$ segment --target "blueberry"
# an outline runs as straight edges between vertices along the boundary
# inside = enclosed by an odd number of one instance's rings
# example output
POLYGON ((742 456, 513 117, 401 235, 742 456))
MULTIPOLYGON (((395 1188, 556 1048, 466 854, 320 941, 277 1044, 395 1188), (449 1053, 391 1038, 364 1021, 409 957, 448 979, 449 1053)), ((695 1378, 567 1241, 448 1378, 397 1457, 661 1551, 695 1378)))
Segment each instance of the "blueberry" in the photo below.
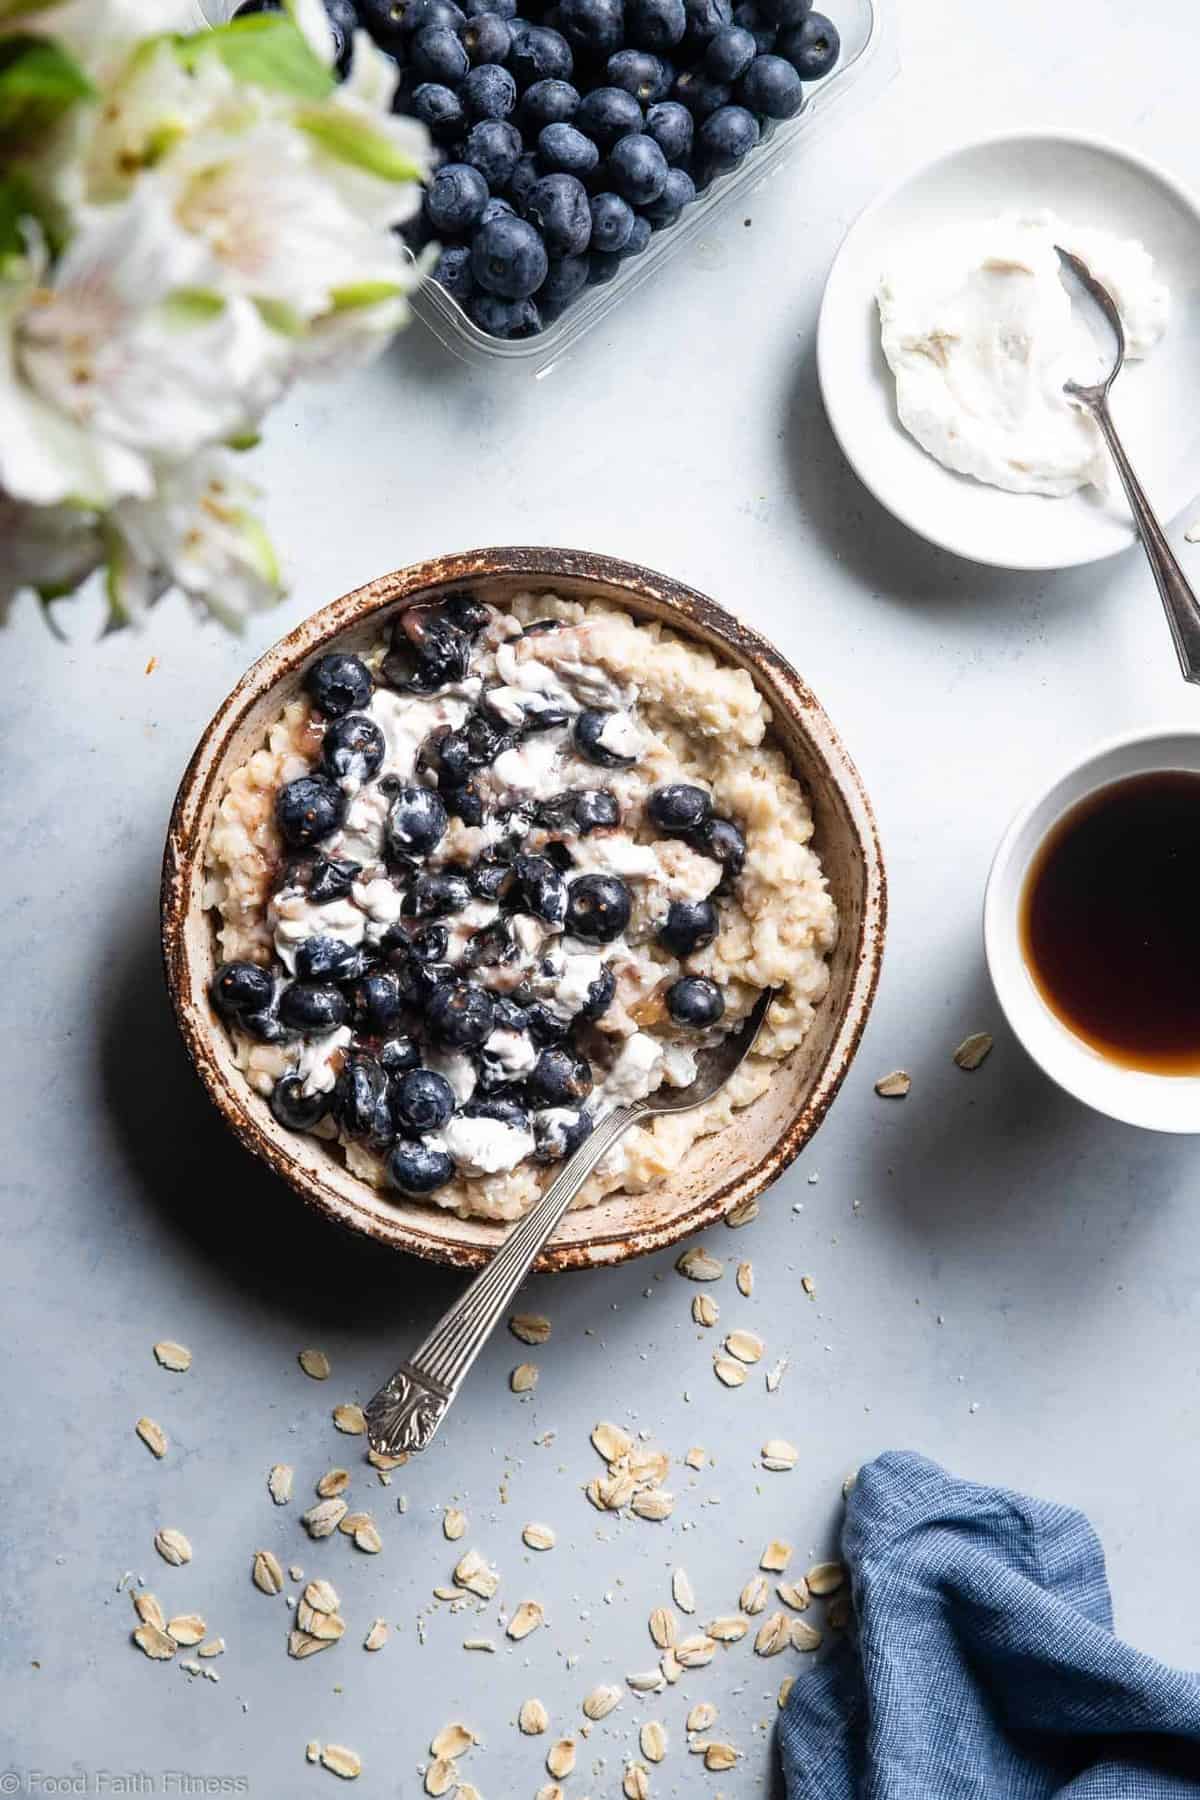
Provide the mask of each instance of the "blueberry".
POLYGON ((391 970, 396 976, 402 997, 407 1006, 418 1012, 426 1011, 432 997, 439 989, 452 985, 456 978, 453 971, 448 965, 422 960, 411 941, 401 933, 402 941, 388 945, 388 958, 391 970))
POLYGON ((583 96, 573 122, 595 141, 601 150, 609 150, 623 135, 641 130, 643 119, 642 110, 633 96, 620 87, 605 86, 595 88, 583 96))
POLYGON ((676 222, 682 211, 696 196, 696 187, 692 178, 683 168, 670 168, 661 196, 643 209, 644 216, 656 230, 664 228, 676 222))
POLYGON ((369 703, 372 691, 371 676, 364 663, 356 656, 332 652, 317 659, 305 672, 303 684, 314 706, 327 718, 338 718, 352 711, 363 710, 369 703))
POLYGON ((736 167, 759 140, 759 126, 752 113, 740 105, 726 105, 717 109, 701 124, 698 135, 699 148, 706 163, 716 172, 726 172, 736 167))
POLYGON ((759 9, 764 17, 778 27, 798 27, 812 11, 813 0, 759 0, 759 9))
POLYGON ((275 818, 285 841, 293 847, 303 847, 316 843, 334 831, 342 823, 345 813, 346 799, 339 787, 325 775, 318 774, 299 777, 279 789, 275 800, 275 818))
MULTIPOLYGON (((486 334, 503 339, 522 339, 538 334, 542 328, 540 313, 532 299, 526 298, 509 301, 492 294, 476 292, 468 303, 468 312, 474 323, 486 334)), ((468 824, 483 824, 483 806, 466 808, 460 805, 453 809, 468 824)))
POLYGON ((496 1097, 483 1100, 472 1099, 459 1109, 461 1117, 489 1119, 525 1133, 530 1130, 529 1113, 513 1098, 496 1097))
POLYGON ((512 909, 528 913, 548 923, 560 924, 566 916, 568 891, 561 875, 545 856, 522 855, 515 858, 512 865, 513 883, 505 901, 512 909))
POLYGON ((280 1124, 289 1129, 299 1131, 311 1131, 329 1112, 332 1101, 332 1094, 320 1092, 309 1095, 304 1094, 302 1077, 295 1073, 288 1073, 278 1079, 271 1093, 269 1103, 273 1115, 280 1124))
POLYGON ((512 34, 507 20, 494 12, 482 12, 467 20, 458 33, 472 66, 502 64, 509 53, 512 43, 512 34))
POLYGON ((271 1005, 257 1012, 246 1012, 237 1018, 238 1027, 258 1041, 268 1044, 275 1044, 295 1037, 295 1030, 286 1026, 281 1022, 275 1007, 271 1005))
POLYGON ((560 172, 582 176, 594 169, 599 161, 599 150, 593 141, 568 122, 558 122, 546 125, 538 135, 538 152, 544 168, 549 172, 560 172))
POLYGON ((477 169, 465 163, 453 163, 444 165, 433 173, 426 191, 425 207, 431 223, 439 232, 454 235, 468 231, 477 221, 487 200, 489 191, 485 178, 477 169))
POLYGON ((484 13, 495 14, 507 22, 514 21, 517 13, 517 0, 464 0, 463 10, 468 18, 477 17, 484 13))
POLYGON ((616 979, 611 967, 605 964, 600 974, 589 986, 585 1003, 581 1010, 582 1016, 590 1020, 597 1020, 608 1010, 615 996, 616 988, 616 979))
POLYGON ((633 766, 637 761, 634 755, 623 753, 604 740, 612 734, 611 721, 623 719, 624 715, 599 709, 586 709, 576 716, 574 731, 574 742, 577 749, 586 759, 602 767, 613 768, 633 766))
POLYGON ((624 0, 561 0, 558 10, 562 31, 573 46, 593 56, 607 56, 621 47, 624 31, 624 0))
POLYGON ((505 965, 514 961, 517 953, 508 920, 498 919, 472 933, 460 957, 460 967, 465 970, 505 965))
POLYGON ((672 901, 666 919, 659 928, 658 935, 660 942, 676 956, 685 957, 709 945, 716 937, 719 927, 719 916, 715 904, 709 899, 697 901, 672 901))
POLYGON ((469 635, 458 627, 446 604, 418 604, 404 608, 393 623, 388 651, 381 665, 381 675, 391 685, 405 691, 431 693, 449 684, 463 681, 469 670, 471 648, 469 635))
POLYGON ((588 1097, 593 1087, 593 1079, 587 1059, 567 1046, 544 1048, 528 1080, 528 1092, 532 1103, 536 1108, 571 1106, 588 1097))
POLYGON ((670 49, 679 43, 686 29, 687 17, 683 0, 626 0, 624 18, 626 40, 631 45, 657 53, 670 49))
POLYGON ((535 1159, 541 1162, 561 1160, 573 1154, 594 1130, 594 1121, 587 1112, 568 1108, 552 1108, 535 1113, 532 1121, 535 1139, 535 1159))
POLYGON ((657 199, 663 191, 668 173, 667 161, 657 143, 643 132, 624 136, 613 148, 608 158, 608 172, 614 188, 634 206, 643 206, 657 199))
POLYGON ((527 88, 520 101, 519 114, 522 123, 535 134, 549 124, 565 122, 573 118, 580 104, 580 97, 576 88, 566 81, 549 79, 537 82, 527 88))
POLYGON ((446 957, 449 943, 449 932, 446 926, 434 923, 425 925, 409 939, 410 956, 418 962, 426 964, 443 964, 446 957))
POLYGON ((529 196, 541 175, 540 165, 535 152, 527 151, 521 155, 504 192, 519 215, 523 217, 529 196))
POLYGON ((384 736, 378 725, 365 714, 352 713, 330 722, 325 731, 322 743, 322 765, 325 772, 336 781, 350 779, 359 784, 366 782, 376 773, 382 764, 385 748, 384 736))
POLYGON ((511 863, 498 857, 495 852, 485 852, 467 872, 467 878, 473 894, 485 900, 499 900, 505 895, 513 880, 511 863))
POLYGON ((493 615, 490 607, 467 589, 450 594, 440 602, 437 609, 454 628, 472 638, 478 635, 490 621, 493 615))
MULTIPOLYGON (((475 124, 468 135, 463 152, 465 161, 481 175, 491 189, 499 189, 509 181, 521 152, 523 140, 519 131, 508 120, 488 119, 475 124)), ((483 215, 486 210, 486 203, 480 214, 480 225, 484 224, 483 215)), ((489 223, 496 221, 493 213, 489 223)))
POLYGON ((608 82, 613 86, 628 91, 643 107, 662 98, 669 92, 672 76, 669 67, 657 56, 645 51, 634 49, 626 49, 616 53, 608 59, 606 70, 608 82))
POLYGON ((343 79, 350 73, 353 49, 353 34, 359 23, 356 9, 351 0, 322 0, 333 40, 333 67, 337 76, 343 79))
POLYGON ((274 991, 274 982, 268 971, 258 965, 244 961, 234 961, 223 964, 217 969, 210 985, 210 994, 216 1008, 225 1016, 235 1018, 262 1011, 270 1007, 274 991))
POLYGON ((454 0, 408 0, 408 4, 404 5, 404 0, 394 0, 394 4, 404 6, 401 23, 405 35, 411 39, 421 30, 428 27, 444 27, 456 32, 464 22, 465 15, 460 7, 454 4, 454 0))
POLYGON ((393 1089, 397 1078, 420 1066, 420 1050, 416 1041, 410 1036, 399 1034, 389 1038, 380 1046, 378 1057, 380 1064, 388 1074, 393 1089))
POLYGON ((455 1097, 449 1082, 441 1075, 424 1068, 417 1068, 403 1075, 392 1089, 392 1111, 399 1131, 418 1135, 438 1130, 447 1123, 454 1111, 455 1097))
POLYGON ((426 1022, 431 1036, 443 1047, 454 1049, 472 1049, 481 1046, 494 1028, 494 1005, 490 994, 484 989, 468 983, 439 985, 431 995, 426 1010, 426 1022))
POLYGON ((451 869, 421 872, 408 890, 404 903, 404 910, 407 915, 420 919, 437 919, 461 911, 470 903, 471 893, 467 879, 463 873, 451 869))
POLYGON ((316 936, 305 940, 297 946, 295 954, 295 974, 300 981, 342 982, 356 979, 362 972, 365 960, 363 950, 334 937, 316 936))
POLYGON ((620 807, 615 795, 604 789, 585 789, 577 791, 574 797, 574 818, 580 833, 584 835, 595 829, 616 826, 620 819, 620 807))
POLYGON ((738 26, 725 26, 716 32, 706 46, 704 60, 705 71, 715 82, 734 83, 748 68, 759 51, 753 33, 738 26))
POLYGON ((652 233, 651 223, 644 215, 636 214, 634 221, 634 225, 627 243, 620 255, 621 259, 632 257, 644 251, 649 243, 652 233))
POLYGON ((315 906, 346 897, 350 894, 353 883, 361 872, 361 864, 347 859, 335 859, 318 855, 312 861, 306 884, 309 899, 315 906))
POLYGON ((395 1144, 388 1159, 388 1172, 393 1185, 402 1193, 415 1197, 423 1197, 446 1185, 453 1178, 455 1171, 453 1161, 445 1151, 418 1141, 400 1139, 395 1144))
POLYGON ((657 103, 646 112, 645 131, 659 146, 669 164, 675 165, 686 161, 691 152, 694 128, 691 112, 678 101, 669 100, 657 103))
MULTIPOLYGON (((461 304, 469 298, 474 286, 471 270, 469 245, 449 245, 442 250, 433 272, 433 278, 450 296, 461 304)), ((490 199, 484 209, 484 218, 487 213, 487 208, 498 203, 490 199)))
POLYGON ((598 873, 582 875, 570 884, 565 927, 570 934, 592 943, 608 943, 619 937, 628 924, 631 913, 631 898, 625 883, 617 877, 598 873))
MULTIPOLYGON (((613 279, 620 271, 622 258, 627 252, 612 253, 593 249, 589 253, 589 282, 594 285, 604 284, 613 279)), ((647 234, 651 228, 647 224, 647 234)))
POLYGON ((732 19, 732 9, 731 0, 684 0, 687 23, 686 32, 688 40, 694 45, 705 45, 723 27, 729 25, 732 19))
POLYGON ((704 789, 690 784, 674 783, 654 789, 647 799, 647 811, 652 822, 662 831, 673 834, 683 834, 699 829, 709 818, 712 810, 710 796, 704 789))
MULTIPOLYGON (((493 219, 503 216, 512 216, 516 210, 508 200, 494 194, 486 204, 480 220, 480 224, 487 224, 493 219)), ((470 255, 469 246, 456 246, 465 252, 468 279, 473 287, 473 278, 470 274, 470 255)))
POLYGON ((777 42, 778 52, 792 65, 803 80, 814 81, 828 74, 836 64, 840 53, 840 36, 836 27, 826 16, 817 12, 810 12, 798 25, 780 33, 777 42))
POLYGON ((522 300, 533 294, 545 278, 548 271, 548 251, 535 227, 522 219, 502 217, 477 230, 472 243, 472 268, 476 281, 490 293, 508 300, 522 300))
MULTIPOLYGON (((497 121, 507 119, 516 106, 517 90, 513 77, 507 69, 497 63, 484 63, 471 69, 463 83, 460 91, 468 116, 474 120, 497 121)), ((523 146, 518 135, 512 158, 513 165, 523 146)))
POLYGON ((514 38, 508 60, 517 81, 523 89, 546 80, 568 81, 572 74, 574 61, 571 46, 560 32, 544 26, 530 26, 514 38))
POLYGON ((569 1024, 543 1002, 535 1001, 525 1009, 525 1027, 538 1047, 558 1045, 568 1036, 569 1024))
POLYGON ((404 1001, 399 981, 393 970, 375 969, 363 974, 350 991, 350 1002, 355 1029, 368 1036, 384 1036, 395 1031, 404 1011, 404 1001))
POLYGON ((679 979, 668 989, 665 997, 668 1011, 673 1021, 680 1025, 696 1028, 706 1028, 718 1022, 725 1012, 725 1001, 720 988, 708 978, 690 976, 679 979))
POLYGON ((754 37, 758 54, 768 53, 773 49, 777 32, 776 26, 769 18, 764 7, 759 5, 756 0, 740 0, 740 4, 734 6, 733 25, 749 32, 754 37))
POLYGON ((730 101, 732 90, 728 84, 714 82, 700 70, 686 70, 676 78, 673 90, 674 97, 688 108, 697 124, 730 101))
POLYGON ((388 852, 393 857, 401 859, 427 856, 441 840, 447 828, 448 820, 445 806, 438 794, 423 786, 404 786, 396 792, 387 816, 385 835, 388 852))
POLYGON ((746 840, 741 830, 732 820, 715 816, 709 818, 702 826, 693 841, 695 848, 718 861, 723 868, 722 888, 732 882, 741 872, 745 862, 746 840))
POLYGON ((776 120, 790 118, 802 109, 804 95, 800 78, 793 66, 780 55, 760 54, 739 82, 738 97, 742 104, 755 113, 776 120))
POLYGON ((591 243, 595 250, 614 253, 623 249, 628 241, 634 222, 634 214, 628 202, 615 193, 608 192, 593 196, 590 202, 592 225, 591 243))
POLYGON ((411 66, 414 78, 419 82, 433 82, 456 88, 463 80, 470 66, 467 53, 453 28, 447 25, 429 25, 417 32, 413 38, 410 49, 411 66))
POLYGON ((425 124, 436 142, 449 145, 460 135, 465 125, 465 114, 461 100, 456 92, 442 83, 427 82, 419 85, 412 94, 410 108, 412 115, 425 124))
POLYGON ((557 173, 544 176, 533 188, 527 204, 527 215, 530 225, 540 229, 547 254, 556 256, 577 255, 587 248, 592 230, 588 193, 575 175, 557 173))
POLYGON ((589 267, 586 255, 570 255, 551 261, 547 278, 538 292, 537 300, 544 319, 552 320, 561 315, 587 284, 589 267))
POLYGON ((331 983, 312 981, 295 981, 284 988, 280 997, 278 1009, 280 1020, 292 1029, 307 1033, 324 1033, 343 1025, 349 1019, 349 1006, 340 989, 331 983))

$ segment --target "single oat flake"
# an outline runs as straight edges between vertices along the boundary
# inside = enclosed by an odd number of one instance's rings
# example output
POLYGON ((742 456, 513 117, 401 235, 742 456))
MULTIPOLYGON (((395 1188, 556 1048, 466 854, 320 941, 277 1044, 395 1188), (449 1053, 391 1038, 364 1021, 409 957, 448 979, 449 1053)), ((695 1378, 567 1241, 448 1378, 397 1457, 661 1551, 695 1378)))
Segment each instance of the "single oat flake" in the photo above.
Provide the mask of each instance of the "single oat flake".
POLYGON ((635 1762, 626 1766, 622 1786, 623 1800, 649 1800, 650 1790, 648 1772, 642 1764, 635 1762))
POLYGON ((311 1537, 317 1539, 331 1536, 347 1513, 348 1509, 344 1500, 336 1497, 322 1500, 301 1515, 301 1521, 311 1537))
POLYGON ((453 1579, 456 1586, 467 1590, 484 1599, 493 1599, 499 1584, 499 1573, 488 1565, 478 1550, 469 1550, 457 1563, 453 1572, 453 1579))
POLYGON ((363 1648, 370 1652, 380 1651, 387 1642, 389 1631, 388 1623, 382 1618, 376 1618, 372 1623, 364 1639, 363 1648))
POLYGON ((739 1599, 739 1605, 742 1612, 752 1616, 759 1614, 765 1610, 769 1596, 769 1586, 764 1575, 755 1575, 748 1580, 741 1592, 739 1599))
POLYGON ((223 1637, 217 1636, 202 1643, 197 1650, 197 1655, 202 1658, 211 1659, 224 1653, 226 1646, 223 1637))
POLYGON ((815 1596, 824 1597, 834 1593, 842 1586, 845 1580, 845 1569, 839 1562, 830 1561, 815 1564, 808 1570, 806 1578, 808 1587, 815 1596))
POLYGON ((376 1525, 369 1518, 363 1523, 358 1525, 353 1534, 353 1542, 358 1549, 367 1554, 378 1554, 384 1546, 376 1525))
POLYGON ((254 1585, 267 1595, 274 1596, 281 1592, 284 1584, 283 1570, 277 1558, 272 1551, 261 1549, 255 1552, 252 1565, 252 1578, 254 1585))
POLYGON ((285 1505, 291 1500, 293 1491, 294 1471, 289 1465, 277 1464, 270 1469, 268 1476, 268 1490, 275 1505, 285 1505))
POLYGON ((626 1677, 626 1683, 632 1691, 639 1693, 660 1692, 666 1685, 666 1675, 660 1666, 653 1669, 629 1673, 626 1677))
POLYGON ((298 1355, 298 1361, 304 1373, 314 1380, 326 1380, 332 1371, 326 1355, 318 1349, 302 1349, 298 1355))
POLYGON ((993 1039, 989 1033, 974 1033, 965 1038, 953 1052, 953 1061, 961 1069, 968 1072, 977 1070, 993 1049, 993 1039))
POLYGON ((549 1773, 557 1779, 564 1779, 573 1772, 576 1762, 576 1742, 570 1738, 563 1738, 552 1745, 547 1753, 546 1766, 549 1773))
POLYGON ((746 1379, 745 1365, 733 1359, 717 1355, 713 1361, 714 1372, 718 1380, 727 1387, 733 1388, 742 1386, 746 1379))
POLYGON ((349 1435, 361 1435, 366 1433, 366 1420, 362 1407, 355 1403, 344 1403, 334 1408, 332 1414, 333 1423, 339 1431, 349 1435))
POLYGON ((669 1740, 666 1728, 658 1720, 648 1720, 642 1724, 639 1735, 639 1746, 642 1756, 652 1764, 660 1763, 666 1755, 669 1740))
POLYGON ((718 1715, 716 1706, 712 1702, 702 1701, 693 1706, 687 1717, 686 1728, 689 1733, 701 1733, 707 1731, 715 1722, 718 1715))
POLYGON ((525 1735, 541 1735, 547 1731, 549 1723, 549 1715, 544 1705, 539 1699, 531 1698, 522 1703, 518 1717, 519 1730, 525 1735))
POLYGON ((695 1323, 704 1327, 714 1327, 719 1319, 719 1306, 713 1297, 705 1292, 694 1296, 691 1305, 691 1314, 695 1323))
POLYGON ((701 1246, 696 1246, 682 1253, 676 1262, 675 1269, 689 1280, 700 1282, 711 1282, 722 1278, 724 1271, 724 1264, 701 1246))
POLYGON ((351 1478, 348 1470, 336 1466, 327 1471, 316 1484, 316 1493, 321 1498, 333 1498, 341 1494, 349 1487, 351 1478))
POLYGON ((321 1750, 320 1760, 323 1767, 345 1779, 353 1779, 358 1777, 362 1769, 361 1759, 354 1750, 335 1744, 328 1744, 321 1750))
POLYGON ((437 1758, 427 1766, 424 1781, 425 1792, 436 1800, 447 1794, 452 1786, 456 1784, 456 1775, 453 1763, 445 1759, 437 1758))
POLYGON ((760 1569, 778 1574, 786 1569, 792 1554, 792 1545, 784 1540, 775 1540, 769 1541, 762 1554, 759 1565, 760 1569))
POLYGON ((731 1643, 739 1641, 746 1636, 749 1630, 749 1624, 745 1618, 735 1615, 727 1615, 711 1621, 705 1628, 708 1635, 720 1643, 731 1643))
POLYGON ((615 1424, 600 1422, 595 1425, 590 1435, 592 1445, 605 1460, 612 1463, 629 1454, 633 1447, 633 1440, 627 1432, 615 1424))
POLYGON ((836 1630, 845 1630, 851 1621, 852 1611, 849 1595, 843 1591, 832 1597, 826 1613, 826 1621, 830 1628, 836 1630))
POLYGON ((686 1614, 694 1613, 696 1606, 694 1591, 689 1577, 684 1569, 675 1569, 672 1579, 672 1593, 676 1606, 686 1614))
POLYGON ((705 1747, 704 1764, 706 1770, 710 1772, 723 1772, 733 1768, 738 1758, 738 1752, 728 1743, 714 1742, 705 1747))
POLYGON ((329 1614, 336 1613, 340 1604, 339 1597, 331 1582, 323 1578, 316 1578, 309 1582, 304 1590, 303 1599, 314 1611, 329 1614))
POLYGON ((301 1629, 292 1629, 288 1636, 288 1655, 296 1659, 303 1659, 330 1648, 335 1640, 331 1638, 322 1638, 308 1633, 301 1629))
POLYGON ((589 1720, 598 1721, 609 1715, 621 1701, 622 1693, 620 1688, 611 1684, 602 1684, 590 1691, 583 1701, 582 1711, 589 1720))
POLYGON ((731 1356, 745 1364, 756 1364, 763 1356, 765 1347, 762 1339, 752 1332, 742 1329, 730 1331, 725 1340, 725 1348, 731 1356))
POLYGON ((156 1596, 147 1590, 142 1590, 132 1594, 133 1605, 141 1623, 152 1626, 159 1630, 165 1630, 166 1626, 165 1614, 156 1596))
POLYGON ((903 1069, 896 1069, 881 1077, 874 1083, 874 1091, 878 1096, 886 1098, 905 1098, 911 1089, 911 1075, 903 1069))
POLYGON ((470 1749, 477 1741, 476 1734, 460 1722, 452 1722, 441 1729, 435 1736, 430 1745, 430 1750, 435 1759, 446 1761, 453 1761, 470 1749))
POLYGON ((192 1558, 192 1546, 184 1533, 174 1528, 160 1528, 154 1539, 155 1549, 165 1561, 173 1566, 178 1566, 188 1563, 192 1558))
POLYGON ((783 1439, 771 1439, 762 1447, 761 1458, 763 1467, 769 1471, 782 1472, 791 1470, 797 1462, 799 1452, 795 1446, 783 1439))
POLYGON ((541 1626, 544 1620, 544 1609, 538 1601, 525 1601, 520 1604, 507 1627, 507 1636, 514 1641, 521 1641, 541 1626))
POLYGON ((526 1344, 533 1346, 546 1343, 551 1335, 551 1321, 542 1315, 530 1314, 517 1314, 509 1319, 509 1328, 513 1335, 526 1344))
POLYGON ((168 1438, 161 1426, 151 1418, 144 1416, 137 1420, 135 1428, 137 1435, 157 1459, 164 1458, 168 1448, 168 1438))
POLYGON ((777 1612, 768 1617, 758 1631, 754 1644, 754 1650, 758 1655, 766 1657, 778 1654, 788 1645, 790 1636, 790 1625, 785 1613, 777 1612))
POLYGON ((663 1607, 655 1607, 650 1614, 648 1623, 650 1636, 658 1649, 666 1649, 675 1643, 677 1636, 677 1623, 670 1609, 663 1607))
POLYGON ((132 1634, 133 1640, 148 1658, 155 1660, 168 1660, 174 1656, 177 1646, 175 1640, 165 1631, 154 1625, 142 1624, 137 1627, 132 1634))
POLYGON ((537 1366, 529 1363, 523 1363, 516 1366, 510 1374, 510 1387, 513 1392, 520 1394, 530 1392, 535 1388, 539 1372, 537 1366))
POLYGON ((725 1222, 728 1227, 737 1229, 750 1223, 759 1216, 759 1203, 756 1197, 750 1197, 734 1206, 726 1215, 725 1222))
POLYGON ((184 1647, 191 1647, 200 1644, 206 1633, 206 1622, 200 1614, 178 1614, 169 1620, 166 1627, 167 1633, 178 1644, 184 1647))
POLYGON ((153 1353, 160 1366, 175 1372, 186 1372, 190 1367, 192 1360, 192 1352, 186 1347, 172 1340, 161 1340, 153 1345, 153 1353))
POLYGON ((791 1621, 789 1629, 789 1638, 793 1648, 802 1652, 812 1652, 819 1648, 822 1641, 822 1632, 804 1620, 798 1618, 791 1621))
POLYGON ((811 1603, 811 1594, 805 1577, 799 1577, 795 1582, 780 1583, 777 1590, 779 1597, 787 1606, 796 1611, 801 1612, 808 1610, 811 1603))
POLYGON ((451 1506, 445 1510, 442 1524, 443 1534, 447 1540, 456 1541, 464 1535, 467 1528, 467 1515, 461 1509, 451 1506))
POLYGON ((673 1647, 673 1653, 680 1666, 686 1670, 704 1666, 711 1662, 716 1650, 716 1640, 712 1639, 705 1631, 685 1638, 673 1647))
POLYGON ((556 1545, 556 1535, 553 1529, 547 1525, 536 1522, 529 1522, 523 1529, 522 1538, 527 1547, 536 1551, 548 1551, 556 1545))
POLYGON ((748 1261, 743 1261, 738 1264, 735 1278, 738 1291, 743 1297, 748 1298, 752 1296, 754 1283, 754 1276, 752 1263, 748 1261))
POLYGON ((707 1459, 706 1451, 700 1446, 692 1446, 687 1452, 684 1459, 686 1466, 696 1471, 702 1470, 705 1466, 707 1459))
POLYGON ((632 1511, 639 1517, 647 1521, 660 1522, 668 1518, 674 1507, 674 1497, 663 1489, 642 1489, 634 1494, 631 1503, 632 1511))

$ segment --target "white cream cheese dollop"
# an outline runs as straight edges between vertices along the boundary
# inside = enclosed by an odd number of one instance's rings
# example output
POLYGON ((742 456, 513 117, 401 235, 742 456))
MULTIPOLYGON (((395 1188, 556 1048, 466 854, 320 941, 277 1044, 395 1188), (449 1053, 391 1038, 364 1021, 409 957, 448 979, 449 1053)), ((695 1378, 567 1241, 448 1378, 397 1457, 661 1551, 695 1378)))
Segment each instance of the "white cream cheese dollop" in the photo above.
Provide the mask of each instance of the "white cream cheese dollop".
POLYGON ((1101 373, 1101 354, 1084 323, 1073 315, 1070 297, 1060 278, 1056 242, 1077 254, 1112 295, 1122 316, 1128 358, 1145 357, 1166 329, 1170 297, 1143 245, 1102 231, 1072 226, 1043 211, 954 226, 907 246, 881 277, 876 291, 884 355, 895 377, 899 421, 924 449, 946 467, 1007 491, 1063 496, 1089 485, 1108 486, 1109 460, 1096 424, 1065 397, 1062 384, 1069 379, 1086 382, 1101 373))

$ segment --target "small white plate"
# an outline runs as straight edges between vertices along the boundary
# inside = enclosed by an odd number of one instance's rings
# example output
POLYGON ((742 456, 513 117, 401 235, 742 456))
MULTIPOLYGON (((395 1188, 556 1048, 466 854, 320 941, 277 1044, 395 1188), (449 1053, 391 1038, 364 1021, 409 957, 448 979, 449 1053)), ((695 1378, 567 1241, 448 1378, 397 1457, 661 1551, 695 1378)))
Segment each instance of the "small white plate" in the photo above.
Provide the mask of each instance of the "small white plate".
POLYGON ((1151 253, 1172 295, 1167 334, 1145 362, 1127 365, 1113 390, 1113 411, 1136 468, 1164 523, 1188 509, 1200 490, 1200 203, 1161 170, 1117 145, 1065 132, 997 136, 948 153, 911 174, 867 208, 847 233, 827 280, 818 329, 818 374, 832 430, 861 480, 898 519, 929 540, 974 561, 1015 569, 1056 569, 1094 561, 1126 549, 1136 537, 1120 490, 1105 500, 1091 488, 1065 498, 1011 494, 945 469, 912 440, 897 421, 894 380, 883 357, 874 292, 893 250, 949 225, 1012 211, 1049 209, 1068 222, 1138 238, 1151 253))

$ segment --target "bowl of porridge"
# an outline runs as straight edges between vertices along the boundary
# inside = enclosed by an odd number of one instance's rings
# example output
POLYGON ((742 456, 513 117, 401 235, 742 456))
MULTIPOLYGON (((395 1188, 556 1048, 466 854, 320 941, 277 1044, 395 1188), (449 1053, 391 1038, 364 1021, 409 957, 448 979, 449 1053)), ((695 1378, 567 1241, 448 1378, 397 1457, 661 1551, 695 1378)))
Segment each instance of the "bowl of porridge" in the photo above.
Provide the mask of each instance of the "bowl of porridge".
POLYGON ((671 1243, 752 1200, 776 1178, 815 1132, 853 1057, 876 986, 885 926, 885 878, 871 810, 857 773, 813 694, 773 647, 705 597, 653 572, 588 553, 502 548, 443 558, 382 577, 319 611, 259 659, 216 714, 183 776, 164 857, 162 916, 167 980, 186 1047, 211 1097, 240 1140, 327 1216, 395 1247, 469 1268, 484 1261, 578 1145, 614 1106, 693 1080, 696 1054, 739 1026, 766 986, 776 993, 763 1035, 727 1087, 702 1107, 636 1127, 595 1170, 541 1258, 548 1270, 608 1263, 671 1243))

